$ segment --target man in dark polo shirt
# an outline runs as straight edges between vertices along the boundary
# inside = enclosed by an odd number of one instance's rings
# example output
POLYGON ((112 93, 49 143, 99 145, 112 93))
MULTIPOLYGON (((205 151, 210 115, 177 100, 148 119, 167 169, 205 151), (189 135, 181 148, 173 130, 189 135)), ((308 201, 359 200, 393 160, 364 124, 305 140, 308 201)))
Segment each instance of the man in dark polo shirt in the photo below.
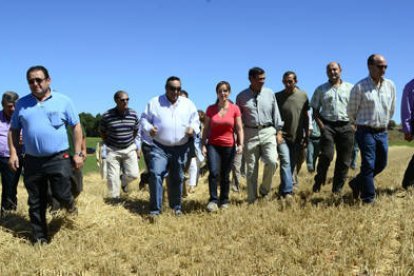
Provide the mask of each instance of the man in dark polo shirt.
POLYGON ((129 98, 127 92, 121 90, 114 93, 114 100, 117 107, 110 109, 102 115, 100 127, 101 136, 107 148, 107 155, 106 159, 107 165, 107 174, 108 198, 116 199, 120 197, 120 193, 121 183, 120 178, 121 172, 123 178, 122 189, 126 192, 128 184, 139 177, 139 173, 137 147, 135 143, 135 139, 137 135, 139 126, 139 119, 137 113, 132 109, 128 107, 129 98))

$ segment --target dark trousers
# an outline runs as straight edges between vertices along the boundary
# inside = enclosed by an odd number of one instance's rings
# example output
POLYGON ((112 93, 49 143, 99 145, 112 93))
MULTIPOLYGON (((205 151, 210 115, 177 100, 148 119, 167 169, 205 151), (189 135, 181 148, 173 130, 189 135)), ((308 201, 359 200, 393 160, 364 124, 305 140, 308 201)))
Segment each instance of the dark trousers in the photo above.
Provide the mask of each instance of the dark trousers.
POLYGON ((140 183, 144 184, 145 183, 149 183, 149 170, 150 158, 151 146, 145 143, 142 143, 141 148, 142 153, 144 158, 145 164, 147 168, 146 172, 142 173, 141 174, 140 179, 141 177, 140 183))
POLYGON ((28 194, 28 200, 30 221, 32 226, 34 240, 43 239, 48 239, 48 234, 46 217, 47 199, 47 195, 48 185, 50 185, 53 197, 57 199, 65 208, 70 209, 74 206, 74 200, 71 191, 71 187, 70 178, 72 174, 72 167, 70 159, 67 153, 62 153, 47 157, 36 157, 28 155, 25 156, 24 164, 25 170, 24 177, 24 181, 28 194))
MULTIPOLYGON (((71 187, 71 191, 72 195, 75 199, 79 196, 83 189, 83 174, 82 169, 77 169, 73 166, 72 167, 72 173, 70 177, 71 187)), ((61 207, 59 200, 54 197, 53 196, 51 185, 48 185, 48 204, 51 208, 51 210, 59 210, 61 207)), ((73 164, 73 157, 71 157, 72 162, 72 166, 73 164)))
POLYGON ((413 155, 405 171, 404 176, 402 183, 403 188, 407 189, 409 187, 414 186, 414 155, 413 155))
POLYGON ((342 190, 350 165, 354 139, 354 132, 350 123, 348 122, 324 122, 325 126, 323 130, 321 128, 320 149, 320 153, 317 168, 317 173, 315 177, 315 185, 320 186, 326 182, 327 172, 331 162, 333 160, 335 147, 337 152, 334 173, 332 192, 338 193, 342 190))
POLYGON ((207 146, 208 157, 209 177, 208 176, 209 184, 210 197, 209 201, 222 204, 227 204, 229 201, 230 177, 230 174, 235 153, 235 147, 224 147, 212 145, 207 146), (217 186, 218 179, 220 179, 220 198, 218 198, 217 191, 218 184, 217 186))
MULTIPOLYGON (((9 168, 8 163, 9 157, 0 157, 0 168, 2 188, 1 211, 16 210, 17 206, 17 189, 18 183, 22 168, 22 166, 15 172, 9 168)), ((20 164, 22 164, 21 161, 20 159, 20 164)))

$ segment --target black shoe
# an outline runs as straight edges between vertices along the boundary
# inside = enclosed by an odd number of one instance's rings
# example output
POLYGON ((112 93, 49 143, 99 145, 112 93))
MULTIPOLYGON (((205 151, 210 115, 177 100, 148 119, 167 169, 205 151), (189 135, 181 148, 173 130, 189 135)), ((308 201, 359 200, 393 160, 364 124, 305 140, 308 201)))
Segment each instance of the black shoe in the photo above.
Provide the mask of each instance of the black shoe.
POLYGON ((320 191, 321 187, 321 185, 315 182, 312 188, 312 189, 314 193, 318 193, 320 191))
POLYGON ((349 185, 352 191, 353 197, 354 199, 358 199, 359 198, 360 192, 356 178, 353 178, 350 182, 349 180, 349 185))

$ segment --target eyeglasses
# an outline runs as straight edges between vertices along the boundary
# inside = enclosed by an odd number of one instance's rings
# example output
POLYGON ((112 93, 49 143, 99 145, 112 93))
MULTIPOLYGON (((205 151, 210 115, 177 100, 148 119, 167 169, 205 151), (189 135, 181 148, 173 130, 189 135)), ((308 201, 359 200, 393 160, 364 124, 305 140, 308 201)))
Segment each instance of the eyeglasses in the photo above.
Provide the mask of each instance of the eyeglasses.
POLYGON ((174 91, 180 92, 181 91, 181 87, 177 87, 169 85, 168 88, 170 90, 176 92, 174 91))
POLYGON ((39 84, 43 82, 43 81, 47 79, 47 78, 42 79, 40 78, 32 78, 34 79, 29 79, 28 82, 31 86, 32 85, 36 83, 39 84))
POLYGON ((377 65, 375 66, 379 69, 387 69, 387 65, 377 65))
POLYGON ((128 102, 129 100, 129 98, 117 98, 122 102, 128 102))

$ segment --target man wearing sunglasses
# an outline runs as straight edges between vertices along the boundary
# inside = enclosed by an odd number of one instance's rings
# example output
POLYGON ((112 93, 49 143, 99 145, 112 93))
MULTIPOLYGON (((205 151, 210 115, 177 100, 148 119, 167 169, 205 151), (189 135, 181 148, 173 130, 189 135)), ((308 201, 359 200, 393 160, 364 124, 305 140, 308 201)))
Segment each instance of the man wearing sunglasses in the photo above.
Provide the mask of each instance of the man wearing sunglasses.
POLYGON ((20 134, 22 130, 22 141, 25 149, 24 166, 24 183, 28 193, 29 214, 33 232, 33 239, 35 243, 48 243, 48 234, 46 216, 48 182, 51 186, 52 196, 59 200, 62 206, 66 208, 69 214, 76 214, 77 210, 74 199, 71 193, 71 185, 70 178, 72 174, 72 165, 68 150, 69 146, 66 129, 66 124, 73 128, 75 153, 73 160, 75 168, 80 168, 84 165, 81 148, 82 132, 78 115, 71 100, 64 95, 51 91, 50 87, 51 79, 47 69, 42 66, 35 66, 28 69, 26 76, 32 94, 25 96, 17 101, 15 111, 12 117, 9 133, 9 143, 10 151, 9 166, 16 172, 22 165, 18 157, 18 149, 22 146, 19 142, 20 134))
POLYGON ((369 73, 368 77, 360 81, 352 88, 348 108, 348 114, 351 120, 356 126, 356 138, 361 154, 361 167, 360 172, 354 179, 349 182, 351 188, 355 199, 360 197, 363 203, 370 204, 375 202, 375 190, 374 177, 385 169, 387 163, 388 149, 388 137, 387 130, 388 124, 394 113, 396 96, 396 89, 394 84, 391 80, 384 78, 387 67, 387 61, 382 55, 374 54, 369 57, 367 62, 369 73))
POLYGON ((183 183, 184 179, 184 168, 187 161, 190 148, 191 138, 200 132, 200 126, 198 112, 193 102, 185 97, 180 96, 181 86, 181 82, 178 77, 172 76, 167 79, 165 87, 165 94, 151 99, 147 105, 144 112, 141 117, 141 123, 144 131, 153 138, 153 142, 152 149, 150 153, 149 172, 150 204, 150 218, 152 222, 155 222, 162 211, 163 179, 168 175, 168 181, 167 179, 169 205, 177 216, 182 214, 181 207, 183 183))
POLYGON ((128 192, 128 184, 139 177, 139 171, 137 149, 135 141, 139 127, 139 118, 136 112, 132 109, 128 107, 129 99, 127 92, 121 90, 114 93, 114 100, 117 106, 103 113, 100 125, 100 132, 107 149, 106 163, 107 165, 107 176, 108 198, 117 200, 120 196, 121 187, 124 192, 128 192), (122 177, 122 186, 121 184, 122 177))

